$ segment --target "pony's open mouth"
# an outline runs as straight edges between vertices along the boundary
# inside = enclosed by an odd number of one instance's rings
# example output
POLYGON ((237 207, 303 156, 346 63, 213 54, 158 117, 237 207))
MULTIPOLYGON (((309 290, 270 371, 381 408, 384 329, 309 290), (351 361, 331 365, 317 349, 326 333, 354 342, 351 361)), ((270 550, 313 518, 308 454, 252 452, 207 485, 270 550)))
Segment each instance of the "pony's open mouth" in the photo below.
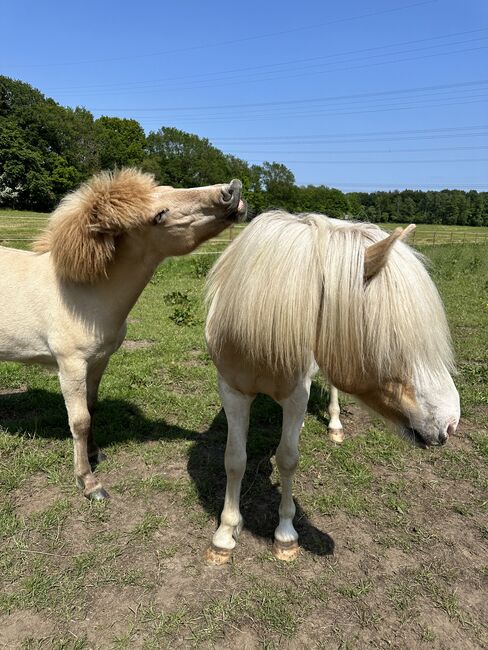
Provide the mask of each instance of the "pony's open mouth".
POLYGON ((405 427, 403 431, 405 436, 415 445, 421 448, 426 448, 430 446, 423 437, 416 429, 409 427, 405 427))
POLYGON ((226 219, 235 223, 244 221, 247 215, 247 206, 245 201, 241 198, 240 198, 237 206, 234 211, 233 211, 227 215, 226 219))

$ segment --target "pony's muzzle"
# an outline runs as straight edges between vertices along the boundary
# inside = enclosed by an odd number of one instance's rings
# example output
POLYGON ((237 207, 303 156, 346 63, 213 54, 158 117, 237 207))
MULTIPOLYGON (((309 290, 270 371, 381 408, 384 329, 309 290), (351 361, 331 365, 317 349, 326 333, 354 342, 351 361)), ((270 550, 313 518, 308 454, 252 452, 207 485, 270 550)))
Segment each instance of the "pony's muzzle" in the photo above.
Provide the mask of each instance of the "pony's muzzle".
POLYGON ((246 217, 247 209, 245 202, 241 197, 242 191, 242 183, 239 179, 234 179, 227 185, 223 186, 221 192, 222 202, 227 208, 226 218, 237 221, 241 221, 246 217))

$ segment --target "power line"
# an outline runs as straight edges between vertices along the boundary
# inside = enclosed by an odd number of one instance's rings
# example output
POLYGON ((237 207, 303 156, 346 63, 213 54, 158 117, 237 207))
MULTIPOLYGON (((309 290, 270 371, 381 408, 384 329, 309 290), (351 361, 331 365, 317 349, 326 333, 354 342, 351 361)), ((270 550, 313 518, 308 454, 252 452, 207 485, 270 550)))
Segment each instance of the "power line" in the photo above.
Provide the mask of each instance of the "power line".
MULTIPOLYGON (((366 59, 378 57, 362 57, 342 62, 337 62, 326 65, 341 65, 344 63, 353 63, 354 65, 346 67, 334 67, 324 70, 311 71, 308 67, 296 74, 286 74, 279 76, 274 76, 269 72, 267 77, 263 76, 256 78, 230 77, 223 79, 203 80, 200 82, 194 82, 189 85, 182 84, 170 86, 165 85, 161 87, 167 92, 177 90, 199 90, 211 88, 212 89, 232 86, 273 81, 286 80, 314 76, 318 76, 338 72, 363 69, 392 64, 429 59, 436 57, 477 51, 487 49, 487 45, 473 48, 465 48, 444 52, 440 52, 418 56, 400 58, 396 60, 389 58, 383 61, 368 63, 360 63, 366 59)), ((128 91, 112 91, 112 94, 124 94, 128 91)), ((88 95, 100 94, 97 92, 89 92, 84 94, 84 96, 88 95)), ((400 53, 390 53, 389 57, 394 56, 400 53)), ((412 52, 418 51, 415 47, 412 52)))
POLYGON ((488 130, 488 124, 484 125, 461 126, 449 127, 442 127, 422 129, 409 129, 381 131, 352 132, 333 134, 313 134, 266 136, 240 136, 237 138, 216 137, 211 139, 214 141, 225 142, 247 141, 256 140, 260 141, 267 140, 271 141, 300 139, 301 140, 323 138, 350 138, 351 136, 366 137, 409 135, 418 134, 423 135, 440 134, 444 134, 448 135, 454 133, 454 135, 464 137, 462 132, 476 130, 477 132, 481 130, 488 130))
POLYGON ((408 110, 468 105, 487 101, 486 97, 481 95, 481 98, 468 101, 443 102, 397 106, 381 106, 381 108, 371 108, 349 111, 345 110, 335 111, 322 111, 280 114, 269 113, 260 115, 256 114, 248 117, 232 115, 232 116, 212 116, 190 119, 191 123, 196 124, 206 124, 210 122, 238 122, 240 123, 259 120, 269 120, 286 119, 296 117, 331 116, 338 115, 342 116, 347 115, 356 115, 408 110))
POLYGON ((440 148, 421 148, 384 150, 327 150, 323 151, 317 150, 310 150, 306 151, 302 150, 289 151, 285 150, 277 151, 249 150, 239 151, 238 156, 247 155, 291 155, 298 154, 298 155, 337 154, 345 155, 352 154, 380 154, 389 153, 393 154, 400 153, 442 152, 476 150, 488 150, 488 146, 467 146, 440 148))
MULTIPOLYGON (((234 112, 221 114, 205 111, 200 115, 191 115, 183 116, 185 123, 189 122, 195 124, 215 122, 243 122, 261 119, 270 119, 274 120, 286 118, 295 118, 317 116, 343 115, 383 112, 387 111, 416 109, 474 104, 487 101, 487 93, 472 95, 458 93, 451 95, 440 96, 435 94, 431 96, 426 95, 414 96, 410 99, 406 97, 393 97, 389 99, 394 104, 376 103, 371 103, 378 100, 366 99, 363 105, 353 101, 342 104, 304 107, 285 107, 281 109, 270 110, 264 109, 264 112, 255 112, 259 109, 245 113, 234 112), (411 100, 408 104, 399 105, 399 101, 411 100)), ((152 122, 161 125, 161 120, 174 119, 174 116, 153 116, 149 119, 148 116, 131 113, 130 118, 141 120, 146 124, 152 122)), ((113 112, 126 114, 128 109, 113 112)), ((107 115, 110 111, 101 114, 107 115)))
MULTIPOLYGON (((286 165, 291 164, 362 164, 366 165, 375 164, 406 164, 455 163, 483 163, 488 162, 488 159, 429 159, 407 160, 369 160, 284 160, 276 161, 286 165)), ((262 164, 262 161, 249 160, 250 164, 262 164)))
POLYGON ((358 98, 377 97, 382 97, 397 94, 406 94, 442 90, 475 86, 484 86, 488 85, 488 79, 483 79, 479 80, 467 81, 446 84, 439 84, 423 86, 403 88, 395 90, 348 94, 299 99, 249 103, 203 105, 199 106, 143 107, 103 108, 92 108, 93 111, 146 111, 150 112, 159 111, 198 111, 218 109, 226 110, 227 109, 284 106, 298 105, 312 103, 345 100, 350 100, 358 98))
MULTIPOLYGON (((350 113, 349 109, 359 109, 352 112, 371 112, 371 109, 380 109, 381 111, 399 109, 404 109, 454 105, 475 103, 488 100, 486 92, 482 94, 470 95, 457 94, 450 96, 420 96, 411 98, 408 104, 399 105, 399 101, 405 102, 408 98, 390 98, 393 104, 375 103, 371 100, 367 100, 362 104, 351 102, 336 105, 314 106, 300 110, 281 109, 269 110, 262 112, 251 112, 243 113, 233 112, 230 116, 226 113, 219 114, 206 112, 202 115, 185 116, 184 119, 191 122, 231 121, 236 122, 268 117, 274 119, 292 117, 330 115, 345 115, 350 113)), ((137 119, 147 120, 146 116, 140 116, 136 115, 137 119)))
MULTIPOLYGON (((201 78, 204 81, 213 81, 208 78, 217 75, 235 74, 239 73, 298 64, 327 59, 332 57, 345 56, 353 54, 360 54, 377 50, 421 43, 436 40, 438 40, 482 32, 486 32, 488 27, 478 28, 479 29, 452 33, 431 37, 406 41, 337 53, 332 53, 316 57, 311 57, 269 64, 264 64, 257 66, 250 66, 219 71, 209 72, 173 77, 169 77, 150 80, 140 80, 128 82, 122 82, 103 84, 90 84, 62 87, 48 87, 46 90, 51 92, 56 91, 63 91, 87 89, 112 88, 121 90, 137 86, 147 88, 152 88, 169 81, 193 80, 201 78)), ((445 44, 434 45, 430 47, 441 47, 455 44, 453 43, 443 43, 445 44)), ((464 42, 473 42, 472 39, 464 42)))
POLYGON ((144 54, 135 54, 128 56, 104 58, 79 61, 63 62, 57 61, 48 63, 19 65, 18 67, 48 67, 59 66, 82 65, 115 61, 132 60, 185 52, 201 50, 222 47, 239 43, 247 42, 315 29, 331 25, 367 18, 373 17, 435 3, 438 0, 423 0, 423 1, 373 12, 366 13, 325 22, 310 25, 258 35, 244 37, 227 41, 215 42, 192 46, 144 54))

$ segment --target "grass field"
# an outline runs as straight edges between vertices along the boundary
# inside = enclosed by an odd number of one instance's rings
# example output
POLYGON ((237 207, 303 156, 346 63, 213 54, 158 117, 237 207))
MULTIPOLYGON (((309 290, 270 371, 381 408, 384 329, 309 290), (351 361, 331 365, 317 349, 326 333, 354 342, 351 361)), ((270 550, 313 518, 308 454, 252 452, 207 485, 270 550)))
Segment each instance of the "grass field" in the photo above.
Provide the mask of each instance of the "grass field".
POLYGON ((226 427, 216 390, 215 370, 204 348, 202 286, 213 255, 168 261, 161 266, 131 314, 127 343, 112 359, 102 385, 94 432, 109 458, 98 467, 112 500, 100 504, 87 502, 75 488, 72 473, 72 444, 56 376, 39 368, 0 363, 0 647, 29 649, 140 648, 430 648, 455 649, 485 648, 488 644, 488 245, 448 245, 422 248, 432 262, 432 272, 443 296, 452 329, 459 370, 456 381, 461 394, 463 415, 458 434, 441 450, 417 450, 389 433, 380 420, 370 418, 349 398, 343 399, 346 440, 340 448, 327 441, 325 412, 326 388, 320 379, 314 383, 301 443, 301 459, 295 482, 296 522, 302 548, 300 559, 289 565, 274 560, 270 552, 279 499, 279 484, 273 456, 279 437, 281 410, 266 398, 257 399, 253 407, 242 508, 246 523, 231 565, 208 568, 200 558, 216 527, 225 488, 223 461, 226 427))

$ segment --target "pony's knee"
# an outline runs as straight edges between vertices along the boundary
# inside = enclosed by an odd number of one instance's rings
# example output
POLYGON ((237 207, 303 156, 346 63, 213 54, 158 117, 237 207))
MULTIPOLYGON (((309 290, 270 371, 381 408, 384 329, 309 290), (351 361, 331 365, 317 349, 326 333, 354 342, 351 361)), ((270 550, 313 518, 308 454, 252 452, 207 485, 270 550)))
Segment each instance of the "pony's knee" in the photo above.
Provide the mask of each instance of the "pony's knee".
POLYGON ((244 449, 236 447, 227 450, 225 456, 225 467, 227 476, 239 478, 244 474, 247 459, 247 455, 244 449))
POLYGON ((89 414, 71 417, 70 420, 70 427, 72 434, 75 439, 88 439, 90 433, 91 427, 91 418, 89 414))
POLYGON ((280 445, 276 452, 276 461, 280 472, 285 473, 292 473, 296 470, 299 460, 299 454, 297 449, 288 445, 284 446, 280 445))

